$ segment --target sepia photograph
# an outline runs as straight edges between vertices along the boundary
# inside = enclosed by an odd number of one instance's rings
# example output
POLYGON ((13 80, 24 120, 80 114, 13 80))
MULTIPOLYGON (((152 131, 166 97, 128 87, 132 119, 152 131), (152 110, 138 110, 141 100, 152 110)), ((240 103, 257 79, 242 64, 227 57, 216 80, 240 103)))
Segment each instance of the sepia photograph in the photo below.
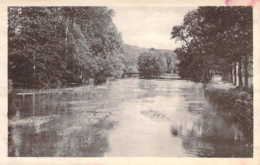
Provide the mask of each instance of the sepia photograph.
POLYGON ((254 120, 253 105, 253 8, 249 6, 173 6, 169 7, 113 6, 8 6, 8 131, 8 157, 158 157, 253 158, 253 131, 254 120))

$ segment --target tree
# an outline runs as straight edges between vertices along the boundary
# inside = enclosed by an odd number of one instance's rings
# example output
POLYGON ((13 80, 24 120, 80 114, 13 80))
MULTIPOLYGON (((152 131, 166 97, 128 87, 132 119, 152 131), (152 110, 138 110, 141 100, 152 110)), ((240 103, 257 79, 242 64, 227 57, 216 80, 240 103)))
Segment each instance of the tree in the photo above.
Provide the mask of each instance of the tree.
POLYGON ((9 78, 13 80, 15 86, 30 88, 39 88, 67 86, 73 83, 82 83, 92 78, 104 82, 108 76, 119 77, 124 67, 122 63, 122 46, 123 42, 120 34, 112 21, 113 11, 105 7, 9 7, 8 12, 9 23, 8 36, 9 78))
POLYGON ((240 86, 244 86, 248 87, 248 62, 252 54, 252 7, 201 7, 196 10, 192 11, 185 15, 183 25, 173 26, 171 37, 183 43, 182 50, 178 49, 175 51, 180 59, 179 71, 182 76, 198 81, 209 81, 210 77, 212 71, 217 70, 230 80, 234 81, 233 71, 237 62, 239 67, 238 74, 240 86), (244 68, 244 77, 242 74, 242 68, 244 68), (243 85, 243 77, 245 83, 243 85))
POLYGON ((163 56, 161 56, 160 51, 158 51, 154 49, 151 49, 147 52, 145 52, 141 54, 138 58, 138 70, 141 76, 146 78, 150 78, 157 77, 163 73, 166 72, 166 66, 163 60, 163 56))

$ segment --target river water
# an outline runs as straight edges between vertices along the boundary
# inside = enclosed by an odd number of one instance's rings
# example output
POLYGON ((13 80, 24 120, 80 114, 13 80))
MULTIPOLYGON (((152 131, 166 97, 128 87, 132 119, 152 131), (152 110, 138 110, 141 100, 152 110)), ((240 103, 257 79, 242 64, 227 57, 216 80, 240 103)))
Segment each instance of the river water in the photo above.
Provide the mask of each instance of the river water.
POLYGON ((26 96, 21 104, 17 95, 16 111, 16 115, 9 120, 8 152, 10 156, 59 156, 82 157, 111 156, 131 156, 194 157, 252 157, 252 143, 248 141, 246 137, 241 130, 239 124, 234 121, 229 119, 228 114, 224 113, 209 103, 204 94, 204 90, 202 84, 184 80, 160 80, 152 79, 148 80, 135 78, 128 78, 114 81, 100 86, 93 87, 87 86, 77 87, 65 90, 60 90, 59 93, 49 94, 36 94, 33 105, 31 96, 26 96))

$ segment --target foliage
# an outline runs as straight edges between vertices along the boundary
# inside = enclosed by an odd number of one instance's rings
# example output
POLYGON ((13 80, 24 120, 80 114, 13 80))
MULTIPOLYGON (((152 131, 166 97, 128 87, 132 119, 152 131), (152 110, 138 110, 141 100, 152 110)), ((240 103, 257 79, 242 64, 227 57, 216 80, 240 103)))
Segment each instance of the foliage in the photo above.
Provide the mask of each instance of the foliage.
POLYGON ((196 10, 190 12, 186 14, 182 25, 174 26, 171 33, 172 38, 175 39, 183 44, 181 48, 177 48, 175 51, 180 60, 179 67, 179 72, 182 77, 192 79, 196 81, 208 81, 210 77, 209 75, 211 70, 216 70, 225 73, 229 72, 234 62, 239 62, 244 57, 252 56, 252 7, 201 7, 196 10))
POLYGON ((218 110, 222 110, 224 112, 232 114, 227 116, 233 121, 239 120, 240 124, 243 124, 247 126, 245 127, 241 127, 248 137, 245 137, 252 140, 253 136, 252 132, 253 128, 253 96, 251 92, 241 91, 241 89, 237 88, 225 89, 221 89, 218 87, 216 87, 212 84, 208 84, 205 89, 205 94, 208 99, 212 105, 218 106, 218 110))
POLYGON ((122 41, 121 37, 112 21, 113 11, 105 7, 9 7, 8 12, 8 60, 9 78, 13 80, 15 86, 30 88, 37 88, 67 86, 72 83, 82 83, 91 79, 99 79, 103 81, 109 76, 120 77, 125 66, 122 61, 122 41))
POLYGON ((125 68, 125 72, 128 73, 137 73, 138 71, 138 67, 137 65, 138 61, 138 57, 143 53, 148 51, 148 49, 126 44, 123 45, 124 54, 123 63, 124 63, 126 67, 125 68))
POLYGON ((165 61, 163 57, 160 53, 160 51, 153 49, 151 49, 147 52, 145 52, 141 54, 138 58, 138 70, 142 77, 149 78, 153 77, 157 77, 163 73, 166 72, 166 65, 165 61))

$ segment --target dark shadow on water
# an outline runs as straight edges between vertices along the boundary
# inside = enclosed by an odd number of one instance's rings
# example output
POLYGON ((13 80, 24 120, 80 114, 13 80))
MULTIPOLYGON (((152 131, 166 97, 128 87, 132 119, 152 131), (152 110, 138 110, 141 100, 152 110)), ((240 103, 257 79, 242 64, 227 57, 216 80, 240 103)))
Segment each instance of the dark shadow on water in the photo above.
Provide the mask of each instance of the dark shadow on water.
POLYGON ((104 153, 108 151, 109 149, 106 130, 114 127, 112 123, 109 124, 102 121, 96 124, 86 126, 80 129, 74 128, 69 129, 69 132, 63 131, 63 127, 61 130, 54 129, 60 123, 54 122, 48 123, 48 129, 39 128, 31 127, 14 127, 16 128, 9 127, 8 132, 9 132, 8 141, 8 156, 13 157, 21 156, 24 157, 47 157, 51 156, 72 157, 97 157, 104 156, 104 153), (49 126, 52 125, 52 127, 49 126))
POLYGON ((200 157, 248 157, 252 157, 253 155, 253 147, 244 142, 236 142, 232 140, 228 140, 217 138, 212 137, 210 138, 187 137, 183 139, 183 145, 186 150, 187 150, 189 154, 200 157))

